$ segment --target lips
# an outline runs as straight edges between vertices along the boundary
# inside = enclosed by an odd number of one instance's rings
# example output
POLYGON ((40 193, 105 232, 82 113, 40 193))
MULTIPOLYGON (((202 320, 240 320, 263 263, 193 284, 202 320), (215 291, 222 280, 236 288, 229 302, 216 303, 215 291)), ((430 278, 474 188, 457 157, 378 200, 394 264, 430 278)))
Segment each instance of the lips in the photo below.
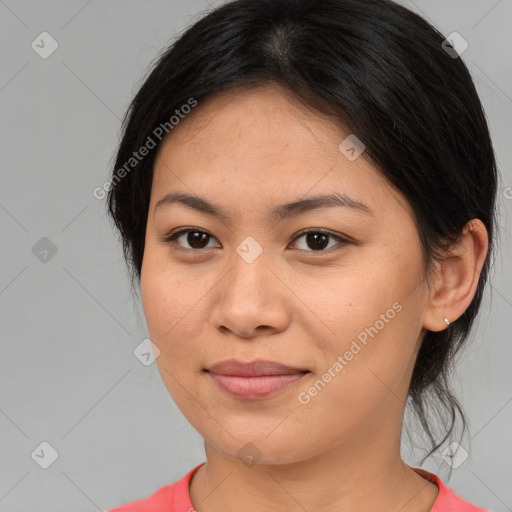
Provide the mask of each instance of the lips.
POLYGON ((258 360, 246 363, 232 359, 219 362, 206 370, 211 373, 230 376, 251 377, 255 377, 277 375, 290 375, 303 373, 309 371, 304 369, 291 367, 275 362, 263 360, 258 360))
POLYGON ((279 363, 261 360, 245 363, 234 360, 227 360, 216 364, 205 370, 218 388, 232 397, 245 400, 250 399, 261 399, 269 395, 289 386, 303 378, 310 371, 299 368, 287 366, 279 363))

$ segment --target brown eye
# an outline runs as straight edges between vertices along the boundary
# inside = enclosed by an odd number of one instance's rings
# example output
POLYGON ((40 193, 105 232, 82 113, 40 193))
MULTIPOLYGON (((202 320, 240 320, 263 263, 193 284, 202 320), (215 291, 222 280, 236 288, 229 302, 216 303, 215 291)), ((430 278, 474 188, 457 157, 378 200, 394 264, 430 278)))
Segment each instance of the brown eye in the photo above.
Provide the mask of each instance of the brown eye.
POLYGON ((298 236, 294 240, 294 242, 304 237, 304 242, 303 247, 299 247, 300 250, 305 250, 309 252, 330 252, 325 250, 326 248, 330 248, 337 245, 344 245, 350 242, 346 239, 341 237, 329 231, 321 230, 309 230, 300 232, 298 236), (339 243, 329 246, 329 242, 331 238, 339 243))
POLYGON ((209 233, 195 229, 182 229, 164 238, 162 241, 170 244, 179 246, 180 248, 192 250, 199 250, 209 248, 208 243, 213 237, 209 233), (188 244, 189 246, 184 245, 182 244, 188 244))
MULTIPOLYGON (((297 247, 300 249, 312 253, 320 253, 331 252, 328 250, 337 245, 343 246, 351 242, 350 240, 335 234, 329 231, 319 229, 304 230, 297 235, 292 243, 296 243, 299 239, 304 238, 303 247, 297 247), (332 245, 332 241, 338 242, 332 245)), ((220 246, 208 246, 209 242, 216 239, 210 234, 202 230, 190 228, 186 228, 177 231, 166 236, 161 241, 180 249, 199 252, 200 250, 220 246)))

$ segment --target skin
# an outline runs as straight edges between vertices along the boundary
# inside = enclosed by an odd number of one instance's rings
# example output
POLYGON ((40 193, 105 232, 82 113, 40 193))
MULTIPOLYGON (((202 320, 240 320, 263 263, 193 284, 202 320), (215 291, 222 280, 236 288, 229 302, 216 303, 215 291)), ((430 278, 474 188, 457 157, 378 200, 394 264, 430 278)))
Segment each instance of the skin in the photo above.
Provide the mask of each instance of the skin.
POLYGON ((400 439, 405 402, 417 352, 426 329, 440 331, 464 312, 473 298, 488 246, 486 229, 479 219, 471 221, 459 245, 427 282, 422 266, 419 238, 408 203, 363 156, 351 162, 337 148, 349 133, 332 120, 310 109, 275 84, 249 89, 243 88, 220 93, 203 102, 176 126, 161 146, 155 163, 141 277, 141 295, 150 337, 160 351, 157 363, 163 382, 182 413, 204 439, 207 464, 194 474, 189 491, 194 508, 199 512, 284 510, 429 512, 437 496, 438 487, 418 474, 400 459, 400 439), (244 361, 266 359, 311 371, 298 382, 261 400, 242 400, 228 396, 214 384, 204 368, 231 357, 244 361), (373 215, 342 207, 316 209, 278 221, 267 219, 267 211, 280 204, 337 190, 369 206, 373 215), (397 302, 402 308, 307 404, 300 403, 297 396, 315 384, 366 327, 372 326, 397 302), (157 202, 170 191, 194 194, 222 207, 230 218, 221 220, 177 203, 154 208, 157 202), (198 229, 212 235, 201 245, 191 246, 185 233, 172 245, 161 240, 177 228, 198 229), (319 251, 305 236, 295 236, 303 228, 327 229, 334 234, 319 251), (250 264, 235 249, 250 235, 264 251, 250 264), (246 444, 255 459, 246 464, 237 453, 246 444), (341 243, 335 235, 351 238, 352 243, 341 243))

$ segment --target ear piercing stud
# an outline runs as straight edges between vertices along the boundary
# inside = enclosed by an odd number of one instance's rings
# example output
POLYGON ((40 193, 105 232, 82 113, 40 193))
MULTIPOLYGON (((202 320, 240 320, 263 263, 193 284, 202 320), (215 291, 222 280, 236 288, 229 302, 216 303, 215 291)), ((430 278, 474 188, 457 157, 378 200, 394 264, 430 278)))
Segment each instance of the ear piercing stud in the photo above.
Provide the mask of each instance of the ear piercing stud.
POLYGON ((450 324, 450 323, 448 319, 446 318, 448 317, 444 317, 444 320, 448 327, 450 324))

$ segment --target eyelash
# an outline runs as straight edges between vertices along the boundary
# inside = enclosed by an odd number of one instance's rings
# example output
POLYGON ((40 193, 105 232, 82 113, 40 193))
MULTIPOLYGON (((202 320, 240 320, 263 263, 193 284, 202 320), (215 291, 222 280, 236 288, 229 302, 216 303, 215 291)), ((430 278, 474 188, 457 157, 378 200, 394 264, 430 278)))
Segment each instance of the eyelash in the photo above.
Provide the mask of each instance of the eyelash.
MULTIPOLYGON (((187 248, 179 245, 176 240, 183 234, 191 232, 195 232, 208 235, 213 238, 216 238, 206 231, 195 228, 185 228, 169 234, 160 239, 160 241, 166 243, 171 246, 175 246, 176 249, 192 252, 199 252, 212 248, 192 249, 187 248)), ((322 229, 305 229, 298 232, 291 242, 292 244, 305 235, 313 233, 316 234, 323 234, 333 238, 340 243, 336 244, 342 247, 353 242, 347 238, 336 234, 328 230, 322 229)), ((311 251, 299 249, 300 250, 316 255, 326 254, 325 253, 329 254, 333 248, 331 248, 325 250, 311 251)))

